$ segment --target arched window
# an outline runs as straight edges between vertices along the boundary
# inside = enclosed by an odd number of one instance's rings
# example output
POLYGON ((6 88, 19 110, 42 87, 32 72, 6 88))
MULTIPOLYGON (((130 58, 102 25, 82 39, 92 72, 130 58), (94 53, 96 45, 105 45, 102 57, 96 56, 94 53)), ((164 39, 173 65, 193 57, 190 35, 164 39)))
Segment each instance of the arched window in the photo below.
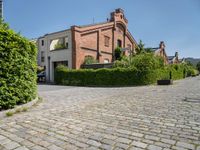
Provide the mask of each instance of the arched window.
POLYGON ((122 46, 122 42, 119 38, 117 41, 117 46, 121 48, 122 46))

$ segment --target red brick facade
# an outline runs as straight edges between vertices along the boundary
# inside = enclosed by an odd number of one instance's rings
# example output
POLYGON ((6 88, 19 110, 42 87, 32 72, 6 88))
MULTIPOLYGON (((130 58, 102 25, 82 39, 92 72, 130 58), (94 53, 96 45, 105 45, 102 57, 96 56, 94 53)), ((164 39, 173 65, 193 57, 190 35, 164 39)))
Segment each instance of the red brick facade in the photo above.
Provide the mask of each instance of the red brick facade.
POLYGON ((118 45, 124 48, 130 47, 132 51, 135 47, 137 43, 136 42, 128 30, 127 27, 128 22, 124 15, 124 11, 120 9, 116 9, 115 12, 111 13, 111 17, 110 20, 104 23, 90 25, 88 26, 73 26, 71 27, 72 33, 72 61, 73 59, 72 65, 74 69, 79 69, 84 62, 86 56, 91 56, 99 61, 99 63, 104 63, 104 61, 114 62, 114 50, 118 45))

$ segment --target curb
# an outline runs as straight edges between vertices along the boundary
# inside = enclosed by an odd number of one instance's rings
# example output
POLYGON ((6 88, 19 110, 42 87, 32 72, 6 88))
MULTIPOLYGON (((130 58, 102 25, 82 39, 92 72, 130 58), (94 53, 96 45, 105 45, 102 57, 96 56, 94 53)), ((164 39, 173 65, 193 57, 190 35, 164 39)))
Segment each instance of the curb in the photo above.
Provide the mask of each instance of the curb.
POLYGON ((39 98, 37 96, 35 99, 25 104, 21 105, 15 106, 15 108, 10 109, 2 111, 0 111, 0 120, 6 117, 7 117, 6 114, 8 112, 14 112, 18 109, 21 109, 25 107, 29 109, 30 108, 35 104, 38 102, 39 98))

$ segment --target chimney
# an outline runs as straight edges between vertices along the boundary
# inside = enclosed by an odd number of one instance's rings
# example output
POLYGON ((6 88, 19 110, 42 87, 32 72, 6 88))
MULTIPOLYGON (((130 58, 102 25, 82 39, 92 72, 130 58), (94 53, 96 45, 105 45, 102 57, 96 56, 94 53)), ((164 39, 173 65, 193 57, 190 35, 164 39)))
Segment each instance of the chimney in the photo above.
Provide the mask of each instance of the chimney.
POLYGON ((160 49, 164 49, 165 47, 164 41, 161 41, 159 47, 160 49))
POLYGON ((175 52, 175 57, 179 58, 178 57, 178 52, 175 52))
POLYGON ((115 10, 115 11, 111 13, 111 16, 110 21, 115 21, 115 16, 116 18, 118 14, 119 15, 122 17, 126 18, 125 17, 124 14, 124 10, 120 8, 116 9, 115 10), (121 14, 122 15, 120 15, 120 14, 121 14))

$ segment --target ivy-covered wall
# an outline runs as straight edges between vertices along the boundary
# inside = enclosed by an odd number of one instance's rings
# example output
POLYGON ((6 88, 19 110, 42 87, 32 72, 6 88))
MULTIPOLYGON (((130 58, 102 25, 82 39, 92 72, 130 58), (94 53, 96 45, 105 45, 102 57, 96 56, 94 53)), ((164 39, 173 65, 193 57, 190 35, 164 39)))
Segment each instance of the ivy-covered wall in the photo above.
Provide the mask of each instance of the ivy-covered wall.
POLYGON ((37 51, 35 45, 23 37, 11 30, 10 29, 0 28, 0 110, 12 108, 16 105, 26 103, 36 98, 37 93, 36 72, 36 61, 37 51))

